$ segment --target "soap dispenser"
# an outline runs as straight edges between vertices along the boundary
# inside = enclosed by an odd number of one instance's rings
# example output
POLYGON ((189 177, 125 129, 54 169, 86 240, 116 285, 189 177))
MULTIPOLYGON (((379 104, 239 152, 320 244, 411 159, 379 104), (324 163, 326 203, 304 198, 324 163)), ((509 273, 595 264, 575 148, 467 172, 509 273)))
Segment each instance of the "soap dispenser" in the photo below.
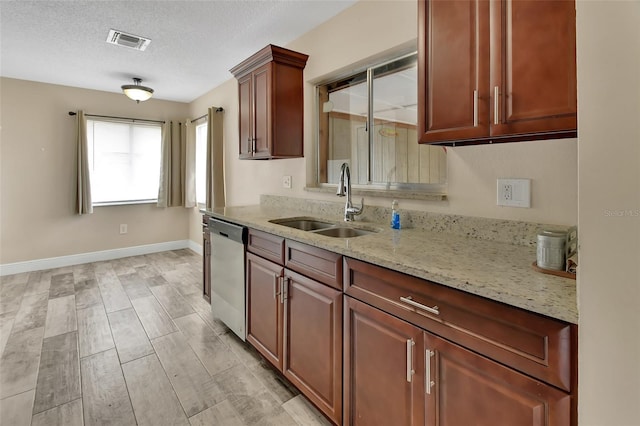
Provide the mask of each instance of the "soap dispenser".
POLYGON ((392 205, 391 224, 391 228, 394 229, 400 229, 401 227, 399 210, 398 209, 398 202, 397 200, 393 200, 392 205))

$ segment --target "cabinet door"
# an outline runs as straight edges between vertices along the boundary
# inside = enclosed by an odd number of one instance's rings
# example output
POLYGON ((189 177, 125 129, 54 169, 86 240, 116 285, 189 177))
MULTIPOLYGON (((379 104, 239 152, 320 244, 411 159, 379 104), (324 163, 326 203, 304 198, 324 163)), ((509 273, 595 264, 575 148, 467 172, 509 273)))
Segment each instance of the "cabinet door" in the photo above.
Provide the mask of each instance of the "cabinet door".
POLYGON ((524 133, 539 133, 575 130, 577 126, 575 15, 575 2, 571 0, 546 1, 540 0, 492 0, 490 4, 491 24, 491 136, 497 136, 524 133))
POLYGON ((419 97, 418 108, 421 142, 430 142, 485 138, 489 136, 489 19, 489 3, 485 0, 456 0, 426 1, 420 0, 419 5, 419 36, 418 83, 419 97))
POLYGON ((255 127, 254 132, 254 158, 269 157, 271 154, 271 115, 272 111, 271 104, 271 64, 267 64, 252 72, 253 77, 254 115, 254 123, 255 127))
POLYGON ((342 420, 342 298, 341 292, 291 271, 285 270, 285 291, 284 375, 329 417, 340 425, 342 420))
POLYGON ((283 311, 280 294, 280 280, 283 275, 283 267, 247 252, 247 340, 269 361, 281 371, 283 366, 282 347, 283 311))
POLYGON ((349 297, 345 296, 345 332, 344 341, 345 347, 344 364, 344 408, 346 425, 389 426, 420 425, 424 423, 424 393, 423 374, 424 358, 419 356, 423 345, 423 332, 418 328, 370 306, 349 297))
POLYGON ((570 425, 571 395, 508 368, 431 334, 425 332, 422 356, 426 359, 425 368, 426 425, 451 426, 467 425, 482 426, 508 425, 514 426, 570 425))
POLYGON ((240 158, 251 158, 253 154, 253 120, 252 89, 253 91, 251 74, 249 74, 238 80, 239 94, 239 150, 240 158))

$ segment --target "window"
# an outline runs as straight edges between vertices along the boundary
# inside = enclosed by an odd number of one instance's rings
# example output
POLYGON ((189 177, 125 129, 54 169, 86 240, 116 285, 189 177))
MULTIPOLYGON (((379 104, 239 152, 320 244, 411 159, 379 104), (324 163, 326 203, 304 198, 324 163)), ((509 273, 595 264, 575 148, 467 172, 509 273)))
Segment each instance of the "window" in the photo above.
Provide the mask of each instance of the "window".
POLYGON ((378 189, 417 189, 441 191, 446 179, 446 152, 444 148, 418 144, 417 123, 417 54, 409 55, 372 67, 337 81, 317 86, 319 105, 319 183, 337 183, 341 163, 349 163, 353 183, 378 189))
POLYGON ((195 170, 196 182, 195 186, 196 190, 196 201, 199 206, 204 206, 206 202, 206 175, 207 153, 207 137, 208 125, 206 121, 203 123, 196 125, 196 139, 195 170))
POLYGON ((157 124, 136 123, 96 120, 87 120, 88 151, 90 167, 92 200, 94 204, 149 202, 156 201, 158 195, 161 158, 161 126, 157 124))

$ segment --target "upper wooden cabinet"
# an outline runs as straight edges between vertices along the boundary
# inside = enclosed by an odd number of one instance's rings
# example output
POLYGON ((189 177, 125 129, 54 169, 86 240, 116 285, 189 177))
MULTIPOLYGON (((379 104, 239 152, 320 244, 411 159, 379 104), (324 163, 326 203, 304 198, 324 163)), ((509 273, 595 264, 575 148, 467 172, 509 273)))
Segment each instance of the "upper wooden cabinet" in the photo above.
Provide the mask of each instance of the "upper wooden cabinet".
POLYGON ((515 141, 576 136, 577 120, 575 32, 575 2, 562 0, 419 0, 418 116, 421 143, 460 144, 515 141))
POLYGON ((273 45, 269 45, 230 70, 238 81, 239 91, 239 153, 241 159, 267 159, 303 157, 303 70, 309 56, 273 45))

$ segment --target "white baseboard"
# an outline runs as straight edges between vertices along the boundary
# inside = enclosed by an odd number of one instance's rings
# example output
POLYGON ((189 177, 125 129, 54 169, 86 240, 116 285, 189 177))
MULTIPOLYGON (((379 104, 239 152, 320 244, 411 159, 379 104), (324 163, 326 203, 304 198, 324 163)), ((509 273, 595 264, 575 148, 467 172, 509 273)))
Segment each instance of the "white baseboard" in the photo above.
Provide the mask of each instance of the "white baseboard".
POLYGON ((192 240, 188 240, 188 248, 195 252, 196 253, 202 256, 203 254, 203 249, 202 245, 197 243, 192 240))
POLYGON ((0 276, 10 275, 27 272, 57 268, 93 262, 111 260, 126 257, 141 255, 171 250, 183 249, 188 248, 197 253, 202 254, 202 246, 190 240, 178 240, 167 242, 115 249, 42 259, 5 264, 0 265, 0 276))

